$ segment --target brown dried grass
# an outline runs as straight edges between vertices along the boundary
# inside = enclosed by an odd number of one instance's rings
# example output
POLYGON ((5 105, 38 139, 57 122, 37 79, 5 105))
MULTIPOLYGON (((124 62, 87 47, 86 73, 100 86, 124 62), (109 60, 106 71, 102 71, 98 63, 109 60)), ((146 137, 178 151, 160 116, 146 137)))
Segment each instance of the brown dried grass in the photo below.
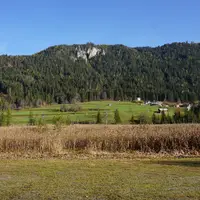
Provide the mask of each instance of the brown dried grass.
POLYGON ((59 129, 55 129, 50 126, 42 128, 34 127, 16 127, 0 128, 0 155, 27 155, 29 156, 37 154, 41 156, 45 155, 52 156, 61 156, 71 154, 108 154, 118 153, 123 154, 135 154, 139 153, 146 154, 168 154, 175 155, 179 154, 184 155, 200 155, 200 125, 186 125, 180 124, 182 125, 143 125, 139 126, 121 125, 111 125, 107 126, 101 125, 73 125, 59 129))

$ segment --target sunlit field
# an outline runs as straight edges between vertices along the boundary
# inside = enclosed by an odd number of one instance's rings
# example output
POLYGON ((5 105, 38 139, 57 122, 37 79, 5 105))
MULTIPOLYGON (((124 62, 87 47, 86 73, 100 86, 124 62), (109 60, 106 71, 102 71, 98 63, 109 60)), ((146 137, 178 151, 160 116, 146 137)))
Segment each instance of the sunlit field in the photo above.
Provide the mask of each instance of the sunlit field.
MULTIPOLYGON (((37 118, 41 118, 42 117, 45 121, 47 123, 51 124, 54 116, 62 115, 62 116, 70 118, 70 120, 77 123, 81 122, 86 121, 93 123, 95 123, 98 110, 101 112, 103 123, 107 123, 109 124, 114 122, 114 112, 117 108, 119 110, 121 119, 123 124, 128 124, 131 117, 133 115, 137 118, 140 114, 144 114, 150 118, 151 118, 153 112, 158 110, 158 106, 142 105, 130 102, 105 101, 96 101, 92 102, 81 103, 77 104, 81 107, 81 110, 77 112, 60 112, 60 107, 62 106, 57 104, 49 106, 45 106, 38 108, 32 108, 28 109, 16 110, 12 111, 12 123, 15 124, 27 124, 29 119, 28 119, 30 111, 32 111, 34 116, 37 118)), ((171 116, 174 112, 174 108, 169 108, 169 113, 171 116)))
POLYGON ((18 160, 11 160, 5 159, 0 161, 0 196, 2 200, 7 199, 22 199, 26 200, 33 199, 48 199, 73 200, 77 199, 83 200, 87 199, 92 200, 147 200, 164 200, 173 199, 196 200, 200 199, 200 159, 188 159, 136 159, 132 160, 128 159, 72 159, 68 160, 54 159, 43 160, 43 159, 32 160, 28 159, 18 160))
POLYGON ((2 200, 13 199, 62 199, 81 199, 95 200, 99 199, 108 200, 141 200, 149 199, 156 200, 178 199, 195 200, 200 199, 200 125, 196 124, 175 124, 171 125, 74 125, 59 127, 53 125, 37 126, 22 126, 0 127, 0 196, 2 200))

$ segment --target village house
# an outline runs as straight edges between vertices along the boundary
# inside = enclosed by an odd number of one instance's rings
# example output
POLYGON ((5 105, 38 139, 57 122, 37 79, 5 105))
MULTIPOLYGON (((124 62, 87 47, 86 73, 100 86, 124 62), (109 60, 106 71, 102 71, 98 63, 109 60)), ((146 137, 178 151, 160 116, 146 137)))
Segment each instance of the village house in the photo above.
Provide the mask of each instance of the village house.
POLYGON ((191 110, 192 106, 191 104, 186 103, 184 104, 177 104, 176 107, 179 108, 186 108, 189 112, 191 110))

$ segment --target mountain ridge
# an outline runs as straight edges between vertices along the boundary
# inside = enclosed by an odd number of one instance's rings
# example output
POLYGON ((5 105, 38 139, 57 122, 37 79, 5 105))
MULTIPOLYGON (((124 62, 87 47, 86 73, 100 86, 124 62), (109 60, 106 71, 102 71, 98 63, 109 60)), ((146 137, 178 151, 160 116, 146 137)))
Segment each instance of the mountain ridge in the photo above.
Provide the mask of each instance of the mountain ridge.
POLYGON ((188 101, 192 101, 200 99, 200 43, 177 43, 167 44, 157 47, 145 47, 131 48, 124 45, 96 45, 92 43, 88 43, 83 45, 60 45, 52 46, 35 54, 26 56, 8 56, 6 55, 0 56, 0 68, 1 72, 0 83, 0 92, 9 96, 10 103, 19 104, 22 102, 27 105, 35 104, 38 100, 49 103, 54 102, 58 103, 71 102, 75 98, 81 101, 86 101, 103 99, 126 100, 132 100, 139 96, 143 99, 148 100, 165 100, 174 101, 179 100, 188 101))
POLYGON ((130 46, 122 44, 97 44, 90 42, 86 42, 88 43, 72 44, 64 44, 52 45, 48 47, 31 54, 25 54, 17 55, 19 54, 11 55, 5 53, 1 54, 0 55, 1 56, 8 56, 12 57, 19 56, 32 56, 36 54, 42 53, 44 51, 48 50, 52 48, 61 47, 69 47, 84 46, 91 45, 99 47, 112 46, 122 46, 131 49, 141 49, 145 48, 154 49, 166 46, 168 46, 176 44, 182 45, 182 44, 199 45, 200 45, 200 42, 176 42, 166 43, 161 45, 155 46, 130 46))

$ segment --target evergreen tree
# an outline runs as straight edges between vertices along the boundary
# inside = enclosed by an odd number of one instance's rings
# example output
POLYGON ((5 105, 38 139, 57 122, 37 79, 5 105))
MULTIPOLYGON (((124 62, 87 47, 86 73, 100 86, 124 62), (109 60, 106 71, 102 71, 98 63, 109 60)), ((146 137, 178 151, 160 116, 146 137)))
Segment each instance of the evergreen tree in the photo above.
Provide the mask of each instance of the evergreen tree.
POLYGON ((97 116, 96 124, 101 124, 102 122, 102 118, 100 112, 101 111, 98 111, 97 116))
POLYGON ((164 111, 162 111, 161 114, 161 118, 160 123, 163 124, 169 123, 168 122, 166 115, 164 111))
POLYGON ((158 124, 159 123, 158 118, 155 113, 153 113, 152 118, 152 123, 154 124, 158 124))
POLYGON ((187 108, 184 113, 184 123, 195 123, 196 121, 196 117, 192 110, 188 111, 187 108))
POLYGON ((29 118, 28 125, 32 126, 35 125, 36 125, 36 120, 33 115, 32 111, 30 111, 29 114, 29 118))
POLYGON ((11 121, 12 117, 11 110, 9 109, 7 109, 6 120, 6 125, 9 126, 11 125, 11 121))
POLYGON ((65 120, 65 124, 68 125, 72 124, 71 123, 71 120, 69 116, 67 116, 65 120))
POLYGON ((134 115, 132 115, 130 120, 130 124, 135 124, 135 120, 134 115))
POLYGON ((200 123, 200 104, 194 104, 191 108, 190 110, 185 112, 185 118, 187 118, 189 122, 187 123, 200 123))
POLYGON ((119 124, 122 123, 118 109, 116 109, 114 115, 115 124, 119 124))
POLYGON ((173 120, 171 116, 170 116, 168 112, 168 116, 167 114, 166 119, 168 124, 173 124, 173 120))
POLYGON ((4 126, 6 123, 6 117, 4 111, 5 110, 1 110, 0 117, 0 126, 4 126))
POLYGON ((179 109, 177 109, 174 114, 173 119, 175 123, 181 123, 181 114, 179 109))

